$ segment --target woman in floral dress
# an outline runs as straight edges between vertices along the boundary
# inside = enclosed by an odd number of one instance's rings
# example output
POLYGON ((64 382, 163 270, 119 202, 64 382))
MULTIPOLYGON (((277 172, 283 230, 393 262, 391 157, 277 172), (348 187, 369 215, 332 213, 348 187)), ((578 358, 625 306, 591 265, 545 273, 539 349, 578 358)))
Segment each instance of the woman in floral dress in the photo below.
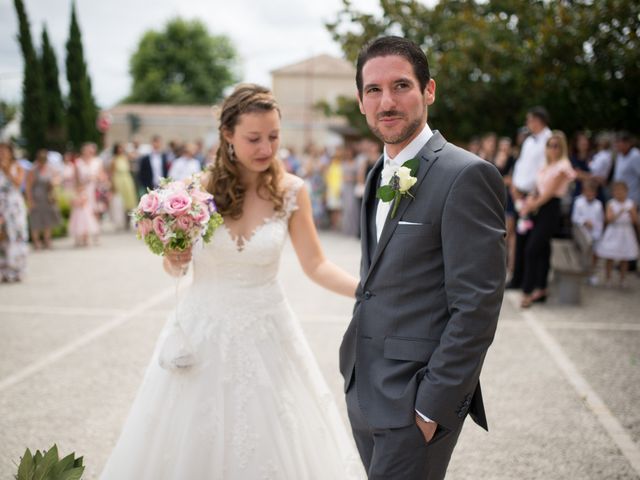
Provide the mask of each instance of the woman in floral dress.
POLYGON ((11 144, 5 143, 0 143, 0 277, 2 282, 17 282, 22 280, 26 266, 26 261, 28 250, 28 228, 26 207, 20 190, 25 174, 23 170, 16 161, 11 144))

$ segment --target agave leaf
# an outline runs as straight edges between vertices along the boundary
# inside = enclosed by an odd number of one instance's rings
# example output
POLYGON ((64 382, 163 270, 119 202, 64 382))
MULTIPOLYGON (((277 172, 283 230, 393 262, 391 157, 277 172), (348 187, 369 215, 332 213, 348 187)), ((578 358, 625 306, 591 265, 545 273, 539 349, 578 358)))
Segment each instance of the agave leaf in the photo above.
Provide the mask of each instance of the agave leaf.
POLYGON ((80 480, 84 471, 84 467, 79 467, 68 470, 64 472, 55 479, 57 480, 80 480))
POLYGON ((62 459, 56 464, 53 467, 50 472, 50 476, 54 479, 57 479, 60 474, 73 467, 74 457, 75 453, 71 453, 62 459))
POLYGON ((78 457, 74 462, 74 467, 82 467, 83 465, 83 457, 78 457))
POLYGON ((21 460, 20 464, 18 468, 18 473, 16 477, 15 476, 16 480, 30 480, 33 475, 35 468, 33 456, 29 449, 27 448, 21 460))
POLYGON ((46 451, 42 460, 37 467, 33 480, 45 480, 51 471, 54 466, 58 461, 58 452, 57 447, 54 443, 54 446, 47 451, 46 451))

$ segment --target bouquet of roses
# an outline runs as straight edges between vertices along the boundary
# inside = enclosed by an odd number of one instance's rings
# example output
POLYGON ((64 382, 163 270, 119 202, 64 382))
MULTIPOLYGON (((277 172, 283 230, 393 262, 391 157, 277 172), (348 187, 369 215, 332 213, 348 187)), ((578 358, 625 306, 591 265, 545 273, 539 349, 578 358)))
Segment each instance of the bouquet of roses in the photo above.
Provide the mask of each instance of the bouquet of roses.
MULTIPOLYGON (((164 179, 158 188, 149 192, 142 197, 137 208, 131 213, 135 220, 138 238, 142 238, 153 254, 163 255, 168 251, 183 251, 193 246, 196 241, 200 239, 205 243, 209 242, 216 228, 223 223, 222 217, 217 211, 212 195, 202 189, 199 176, 195 175, 185 182, 171 181, 171 179, 164 179)), ((168 370, 183 370, 196 364, 196 353, 187 335, 179 323, 178 311, 179 277, 176 281, 176 307, 173 313, 173 319, 168 328, 163 331, 163 344, 159 356, 160 366, 168 370)))
POLYGON ((142 196, 138 206, 132 213, 135 220, 138 237, 144 240, 153 254, 162 255, 168 250, 183 251, 192 246, 200 237, 207 244, 217 227, 221 225, 223 221, 221 216, 217 211, 212 195, 202 189, 199 177, 194 175, 188 182, 181 182, 164 179, 159 187, 142 196))

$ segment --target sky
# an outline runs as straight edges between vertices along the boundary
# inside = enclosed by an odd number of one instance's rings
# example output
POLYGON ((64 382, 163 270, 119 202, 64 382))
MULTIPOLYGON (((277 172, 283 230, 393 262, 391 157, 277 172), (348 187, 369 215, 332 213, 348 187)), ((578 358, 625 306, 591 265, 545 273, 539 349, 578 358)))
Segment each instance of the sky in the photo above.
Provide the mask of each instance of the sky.
MULTIPOLYGON (((161 30, 168 20, 177 16, 187 19, 198 19, 206 24, 211 34, 224 34, 231 38, 239 53, 241 79, 245 81, 271 86, 270 71, 321 53, 341 56, 341 49, 331 38, 324 25, 325 21, 334 19, 342 6, 342 0, 318 0, 311 2, 300 0, 114 0, 106 1, 76 0, 77 13, 82 34, 84 50, 96 99, 101 108, 110 108, 129 93, 131 81, 128 71, 128 62, 143 34, 150 29, 161 30)), ((13 0, 0 0, 0 100, 18 102, 21 97, 22 73, 22 57, 17 39, 18 23, 13 0)), ((24 0, 34 41, 39 49, 42 27, 45 23, 61 70, 61 89, 66 93, 67 83, 64 74, 65 44, 68 37, 71 0, 24 0)), ((352 4, 365 12, 380 13, 378 0, 353 0, 352 4)))

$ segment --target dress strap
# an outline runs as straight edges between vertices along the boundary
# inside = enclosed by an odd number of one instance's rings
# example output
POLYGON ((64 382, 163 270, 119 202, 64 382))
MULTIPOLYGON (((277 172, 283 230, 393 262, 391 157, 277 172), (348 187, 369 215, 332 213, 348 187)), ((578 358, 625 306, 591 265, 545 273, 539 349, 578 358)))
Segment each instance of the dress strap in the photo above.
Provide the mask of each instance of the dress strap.
POLYGON ((304 185, 304 180, 299 177, 294 177, 285 187, 283 210, 284 216, 288 220, 291 216, 298 208, 297 199, 297 195, 299 191, 304 185))

